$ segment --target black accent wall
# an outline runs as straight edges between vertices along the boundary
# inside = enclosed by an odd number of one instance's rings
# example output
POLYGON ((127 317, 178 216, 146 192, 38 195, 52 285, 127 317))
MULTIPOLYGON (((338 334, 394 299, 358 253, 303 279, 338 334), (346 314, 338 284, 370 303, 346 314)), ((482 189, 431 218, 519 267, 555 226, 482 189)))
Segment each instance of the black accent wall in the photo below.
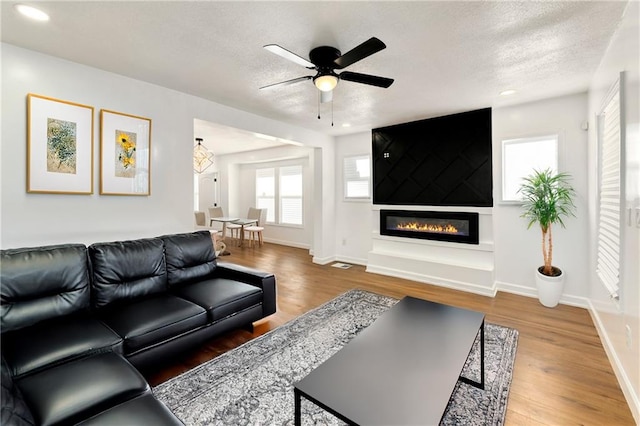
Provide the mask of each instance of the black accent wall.
POLYGON ((493 206, 492 191, 492 146, 491 107, 478 110, 385 127, 372 130, 373 176, 373 203, 392 205, 467 206, 488 207, 493 206))

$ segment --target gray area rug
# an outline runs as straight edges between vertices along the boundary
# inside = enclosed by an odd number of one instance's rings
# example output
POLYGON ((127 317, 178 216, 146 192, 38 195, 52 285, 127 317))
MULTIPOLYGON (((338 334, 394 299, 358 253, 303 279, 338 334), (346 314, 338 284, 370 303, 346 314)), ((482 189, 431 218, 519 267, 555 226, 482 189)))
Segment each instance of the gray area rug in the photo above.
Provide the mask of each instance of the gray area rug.
MULTIPOLYGON (((396 299, 360 290, 352 290, 331 301, 239 347, 155 387, 153 392, 164 403, 187 425, 293 425, 294 396, 292 384, 300 380, 337 351, 395 303, 396 299)), ((517 344, 518 334, 516 330, 492 324, 485 324, 485 391, 480 390, 464 383, 458 382, 441 423, 445 425, 503 425, 517 344)), ((302 398, 302 425, 342 425, 342 421, 302 398)), ((479 342, 478 338, 463 370, 463 376, 479 381, 479 342)))

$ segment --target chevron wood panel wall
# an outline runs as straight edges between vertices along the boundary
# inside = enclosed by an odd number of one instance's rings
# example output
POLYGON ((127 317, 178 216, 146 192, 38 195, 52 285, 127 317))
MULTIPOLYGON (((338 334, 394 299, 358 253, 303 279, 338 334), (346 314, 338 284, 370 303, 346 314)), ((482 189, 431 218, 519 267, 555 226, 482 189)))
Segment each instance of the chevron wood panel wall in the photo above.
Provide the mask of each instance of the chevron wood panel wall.
POLYGON ((405 205, 459 206, 489 207, 493 205, 492 184, 491 108, 478 110, 375 129, 372 131, 374 204, 405 205))

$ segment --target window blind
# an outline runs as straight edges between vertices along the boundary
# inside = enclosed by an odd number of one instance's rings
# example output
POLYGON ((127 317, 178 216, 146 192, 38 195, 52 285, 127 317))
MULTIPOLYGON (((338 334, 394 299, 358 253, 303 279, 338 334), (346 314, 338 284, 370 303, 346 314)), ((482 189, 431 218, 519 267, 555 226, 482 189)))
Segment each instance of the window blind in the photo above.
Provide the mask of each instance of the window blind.
POLYGON ((621 153, 620 96, 619 89, 614 88, 614 93, 606 104, 600 116, 599 142, 600 146, 600 169, 599 212, 597 248, 597 275, 613 299, 619 297, 620 265, 620 250, 621 244, 620 235, 622 219, 621 214, 621 153))
POLYGON ((275 222, 275 168, 256 169, 256 207, 262 209, 267 209, 266 221, 270 223, 275 222))
POLYGON ((285 224, 302 225, 303 221, 302 204, 303 189, 302 180, 302 166, 289 166, 279 168, 280 190, 280 223, 285 224))

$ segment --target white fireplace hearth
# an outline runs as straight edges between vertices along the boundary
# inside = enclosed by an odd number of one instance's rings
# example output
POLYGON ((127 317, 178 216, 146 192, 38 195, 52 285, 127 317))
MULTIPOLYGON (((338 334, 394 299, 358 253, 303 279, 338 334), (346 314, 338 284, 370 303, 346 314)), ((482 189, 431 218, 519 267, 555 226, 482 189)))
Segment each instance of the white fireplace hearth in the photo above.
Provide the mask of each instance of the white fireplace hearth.
POLYGON ((366 270, 369 272, 398 277, 489 296, 495 296, 492 208, 465 207, 405 206, 390 206, 374 205, 372 211, 374 228, 372 232, 372 248, 368 255, 366 270), (380 210, 436 211, 449 212, 469 212, 478 213, 479 243, 475 244, 429 240, 390 235, 380 235, 380 210))

